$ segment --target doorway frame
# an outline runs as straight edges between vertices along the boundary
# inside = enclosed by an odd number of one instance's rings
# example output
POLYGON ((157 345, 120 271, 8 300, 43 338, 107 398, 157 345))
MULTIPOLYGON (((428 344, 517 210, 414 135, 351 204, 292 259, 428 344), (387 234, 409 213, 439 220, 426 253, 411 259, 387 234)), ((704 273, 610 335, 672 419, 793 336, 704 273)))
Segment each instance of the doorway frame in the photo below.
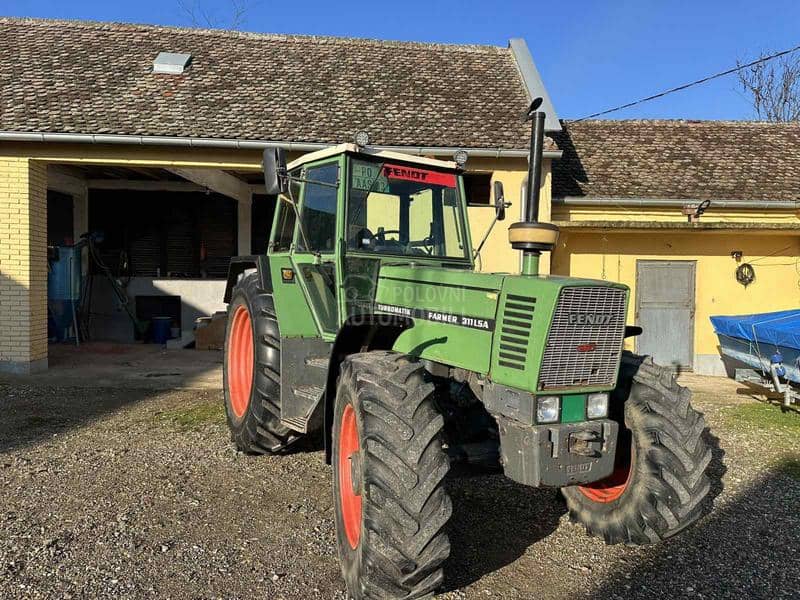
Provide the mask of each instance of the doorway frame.
MULTIPOLYGON (((687 264, 691 266, 691 300, 689 326, 689 365, 681 365, 681 368, 691 371, 694 371, 695 354, 695 327, 697 300, 697 260, 667 259, 639 259, 637 258, 635 262, 635 303, 634 322, 640 326, 639 319, 642 295, 640 292, 640 265, 655 264, 674 263, 687 264)), ((640 354, 639 339, 637 335, 634 345, 636 354, 640 354)))

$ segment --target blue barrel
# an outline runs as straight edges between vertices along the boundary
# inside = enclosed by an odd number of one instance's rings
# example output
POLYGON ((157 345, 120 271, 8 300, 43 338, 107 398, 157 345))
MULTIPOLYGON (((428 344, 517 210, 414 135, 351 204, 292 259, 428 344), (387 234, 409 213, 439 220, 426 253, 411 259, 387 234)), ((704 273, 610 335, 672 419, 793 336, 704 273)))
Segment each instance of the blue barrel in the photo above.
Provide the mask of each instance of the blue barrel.
POLYGON ((74 327, 79 304, 80 304, 82 275, 81 270, 81 248, 73 246, 61 246, 55 248, 56 252, 55 257, 49 262, 48 279, 48 338, 61 342, 74 339, 75 333, 74 327))
POLYGON ((170 317, 157 316, 152 318, 151 327, 153 343, 165 345, 171 336, 171 330, 172 318, 170 317))
POLYGON ((48 275, 48 300, 79 300, 81 291, 81 248, 72 246, 57 247, 57 259, 51 263, 48 275))

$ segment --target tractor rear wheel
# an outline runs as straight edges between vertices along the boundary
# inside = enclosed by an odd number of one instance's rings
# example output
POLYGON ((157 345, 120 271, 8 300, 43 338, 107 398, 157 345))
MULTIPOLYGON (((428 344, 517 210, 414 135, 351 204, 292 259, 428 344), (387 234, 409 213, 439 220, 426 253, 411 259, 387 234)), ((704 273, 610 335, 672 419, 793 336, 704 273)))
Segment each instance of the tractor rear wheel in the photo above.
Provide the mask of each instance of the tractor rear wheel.
POLYGON ((297 439, 298 435, 280 422, 280 336, 272 295, 260 288, 258 275, 254 273, 243 277, 233 290, 229 306, 223 357, 223 384, 227 420, 233 441, 239 450, 251 454, 261 454, 278 452, 297 439))
POLYGON ((673 536, 702 516, 702 505, 710 490, 710 482, 706 473, 712 454, 703 437, 705 418, 690 405, 691 391, 677 384, 672 372, 653 363, 651 358, 637 356, 627 352, 623 356, 618 387, 612 396, 611 405, 624 402, 624 415, 619 415, 620 427, 615 470, 608 478, 588 485, 563 488, 571 518, 584 525, 589 534, 603 537, 608 544, 625 543, 629 545, 649 544, 673 536))
POLYGON ((350 596, 356 600, 394 598, 410 599, 430 596, 443 581, 442 564, 449 555, 450 546, 444 527, 452 512, 450 499, 442 482, 449 468, 448 458, 442 449, 440 435, 444 422, 433 403, 434 386, 428 380, 421 364, 403 355, 390 352, 368 352, 349 356, 343 364, 337 390, 333 429, 333 485, 337 539, 343 574, 350 596))

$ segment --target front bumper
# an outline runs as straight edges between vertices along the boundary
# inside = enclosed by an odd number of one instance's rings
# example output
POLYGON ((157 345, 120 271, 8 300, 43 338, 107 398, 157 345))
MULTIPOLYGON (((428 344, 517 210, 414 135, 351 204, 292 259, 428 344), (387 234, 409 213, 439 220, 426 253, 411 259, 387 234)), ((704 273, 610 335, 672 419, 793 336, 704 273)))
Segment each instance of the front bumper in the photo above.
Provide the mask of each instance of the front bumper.
POLYGON ((520 483, 536 487, 560 487, 595 482, 608 476, 613 472, 618 433, 618 423, 608 419, 600 419, 586 422, 544 425, 528 425, 507 417, 498 417, 501 447, 501 460, 506 476, 520 483))

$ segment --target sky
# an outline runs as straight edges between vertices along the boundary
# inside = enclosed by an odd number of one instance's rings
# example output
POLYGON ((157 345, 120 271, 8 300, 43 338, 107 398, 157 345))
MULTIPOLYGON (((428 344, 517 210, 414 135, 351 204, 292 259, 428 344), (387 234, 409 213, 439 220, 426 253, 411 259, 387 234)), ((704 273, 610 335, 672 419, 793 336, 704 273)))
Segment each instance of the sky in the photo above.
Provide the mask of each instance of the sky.
MULTIPOLYGON (((560 117, 573 119, 616 106, 729 68, 757 57, 760 53, 800 46, 800 3, 795 0, 695 0, 690 2, 682 0, 579 0, 554 2, 471 0, 418 0, 353 2, 309 0, 300 1, 238 0, 250 5, 240 29, 259 32, 328 35, 431 42, 506 45, 511 37, 525 38, 560 117)), ((192 21, 176 0, 0 0, 0 15, 115 21, 190 26, 192 21)), ((752 107, 733 75, 614 114, 609 118, 754 119, 752 107)), ((222 24, 230 20, 232 0, 183 0, 186 5, 198 4, 222 24)))

